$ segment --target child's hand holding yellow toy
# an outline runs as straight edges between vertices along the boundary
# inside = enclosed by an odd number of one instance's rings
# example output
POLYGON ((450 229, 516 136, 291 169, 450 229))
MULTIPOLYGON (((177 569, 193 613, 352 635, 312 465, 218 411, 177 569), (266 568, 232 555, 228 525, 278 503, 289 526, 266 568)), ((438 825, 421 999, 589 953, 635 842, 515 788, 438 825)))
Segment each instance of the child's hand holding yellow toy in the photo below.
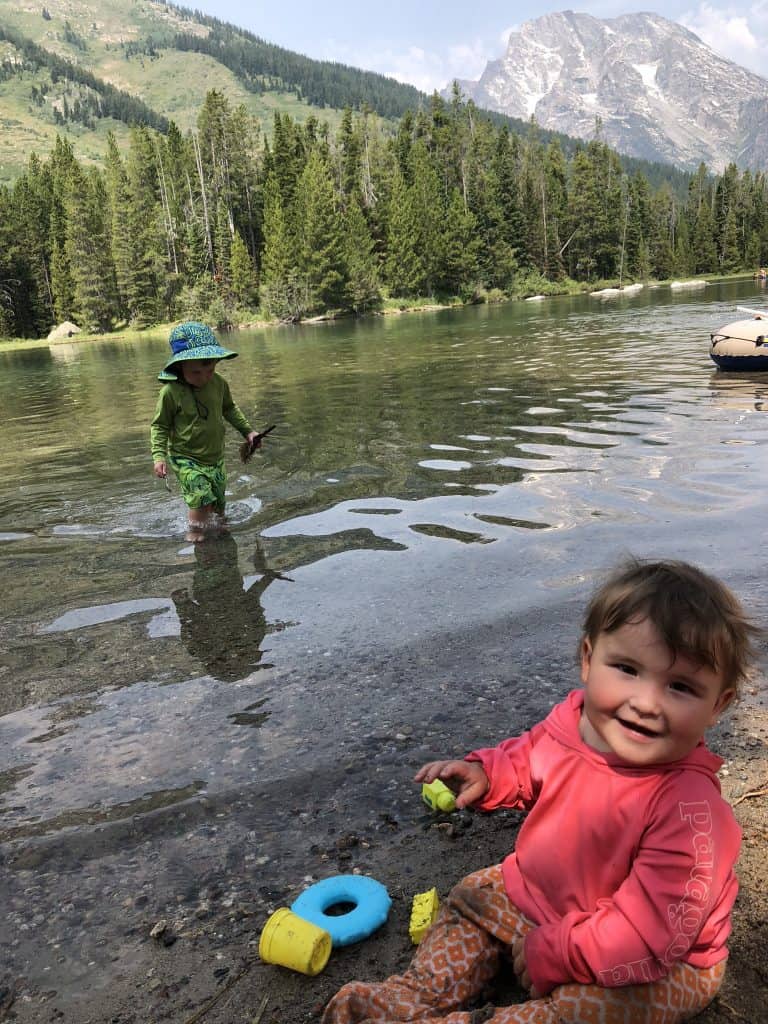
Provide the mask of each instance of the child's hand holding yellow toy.
POLYGON ((426 803, 434 810, 450 811, 467 807, 482 799, 490 787, 488 778, 483 768, 478 762, 463 760, 444 760, 430 762, 422 766, 414 777, 414 781, 422 784, 422 795, 426 803), (454 806, 448 807, 444 797, 445 806, 432 802, 427 793, 432 793, 433 786, 437 786, 437 793, 447 791, 454 799, 454 806), (446 785, 444 780, 448 780, 450 786, 446 785))

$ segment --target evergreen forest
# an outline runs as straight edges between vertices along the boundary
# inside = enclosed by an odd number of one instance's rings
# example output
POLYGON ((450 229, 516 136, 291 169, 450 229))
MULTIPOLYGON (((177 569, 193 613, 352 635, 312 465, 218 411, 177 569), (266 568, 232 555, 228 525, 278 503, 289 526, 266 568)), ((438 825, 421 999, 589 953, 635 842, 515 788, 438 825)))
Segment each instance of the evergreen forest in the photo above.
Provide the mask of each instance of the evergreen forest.
POLYGON ((301 123, 276 112, 269 140, 243 106, 233 107, 219 91, 209 91, 194 130, 185 134, 175 125, 134 124, 123 151, 110 135, 103 167, 81 163, 62 134, 46 160, 32 154, 22 176, 0 191, 0 337, 44 337, 55 323, 70 320, 92 333, 129 325, 139 328, 183 318, 203 319, 219 327, 261 318, 291 322, 326 313, 358 313, 421 301, 477 302, 615 283, 750 270, 768 262, 768 186, 763 172, 740 171, 733 163, 718 177, 702 165, 681 190, 666 181, 653 186, 642 170, 627 171, 618 155, 597 136, 566 153, 557 138, 544 138, 532 122, 521 135, 463 100, 456 89, 450 101, 434 95, 422 110, 406 111, 391 131, 369 108, 346 109, 336 132, 313 116, 301 123))

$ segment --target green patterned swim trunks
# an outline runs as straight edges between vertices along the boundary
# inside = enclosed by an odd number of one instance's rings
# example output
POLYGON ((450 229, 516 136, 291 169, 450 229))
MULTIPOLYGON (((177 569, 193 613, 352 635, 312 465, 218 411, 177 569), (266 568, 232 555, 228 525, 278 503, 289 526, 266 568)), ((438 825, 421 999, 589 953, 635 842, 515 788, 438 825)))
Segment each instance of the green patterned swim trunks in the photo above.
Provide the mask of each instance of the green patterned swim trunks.
POLYGON ((226 473, 224 459, 213 465, 204 465, 192 459, 170 455, 168 461, 178 480, 183 498, 187 506, 195 509, 211 505, 216 513, 223 514, 225 506, 226 473))

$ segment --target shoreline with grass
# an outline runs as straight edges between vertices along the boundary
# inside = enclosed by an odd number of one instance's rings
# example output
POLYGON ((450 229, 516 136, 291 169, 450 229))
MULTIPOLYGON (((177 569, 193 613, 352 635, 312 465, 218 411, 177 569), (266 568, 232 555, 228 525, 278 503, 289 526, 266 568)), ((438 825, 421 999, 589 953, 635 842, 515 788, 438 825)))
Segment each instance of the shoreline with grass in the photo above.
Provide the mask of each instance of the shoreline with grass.
MULTIPOLYGON (((359 313, 329 311, 295 321, 261 318, 257 309, 252 319, 242 315, 235 323, 212 325, 216 331, 260 330, 281 327, 295 327, 319 323, 421 312, 435 312, 477 305, 498 305, 514 302, 540 300, 570 295, 592 295, 601 299, 601 293, 636 295, 641 289, 653 290, 672 286, 674 279, 639 282, 598 281, 589 283, 569 281, 555 283, 541 279, 538 283, 542 290, 509 295, 498 289, 492 289, 466 300, 457 295, 440 302, 433 297, 409 300, 386 298, 380 307, 359 313)), ((61 338, 0 338, 0 351, 7 351, 100 341, 132 341, 169 332, 179 320, 172 320, 140 328, 123 325, 104 333, 90 333, 83 331, 61 338)), ((734 280, 755 279, 755 275, 742 273, 713 275, 695 275, 685 279, 682 283, 694 287, 734 280)), ((195 317, 187 318, 208 321, 205 316, 195 317)))

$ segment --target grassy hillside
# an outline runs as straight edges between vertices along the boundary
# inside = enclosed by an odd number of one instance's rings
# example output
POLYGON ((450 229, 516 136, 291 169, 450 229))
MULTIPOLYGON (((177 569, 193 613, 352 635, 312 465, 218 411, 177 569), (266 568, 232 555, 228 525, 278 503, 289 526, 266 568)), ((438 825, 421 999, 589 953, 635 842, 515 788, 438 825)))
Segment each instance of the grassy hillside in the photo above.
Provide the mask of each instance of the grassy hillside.
POLYGON ((136 96, 177 123, 183 131, 193 128, 207 93, 214 88, 226 97, 232 106, 243 104, 261 123, 264 130, 269 131, 275 109, 287 113, 301 122, 311 113, 335 126, 340 119, 340 111, 316 108, 298 99, 295 93, 279 89, 256 95, 245 88, 232 71, 210 56, 198 53, 186 53, 171 49, 158 51, 156 57, 133 57, 128 60, 115 54, 107 54, 101 74, 122 90, 136 96))
MULTIPOLYGON (((280 83, 260 94, 248 89, 233 71, 205 53, 185 52, 155 44, 147 45, 147 40, 170 40, 177 34, 208 36, 210 29, 176 9, 148 0, 49 0, 45 3, 16 3, 0 0, 0 28, 7 28, 119 90, 139 99, 159 115, 175 121, 185 131, 193 127, 207 91, 216 88, 234 105, 244 104, 268 134, 275 109, 302 121, 312 114, 337 128, 341 111, 310 105, 280 83)), ((120 142, 126 140, 129 126, 113 118, 94 118, 91 125, 70 121, 63 124, 55 116, 66 98, 69 107, 88 90, 66 81, 52 82, 48 68, 29 68, 20 49, 7 41, 0 42, 0 183, 13 181, 24 168, 32 150, 44 156, 51 150, 57 134, 64 133, 72 142, 78 157, 88 162, 101 160, 108 131, 113 131, 120 142), (35 93, 45 96, 43 102, 35 101, 35 93)))

